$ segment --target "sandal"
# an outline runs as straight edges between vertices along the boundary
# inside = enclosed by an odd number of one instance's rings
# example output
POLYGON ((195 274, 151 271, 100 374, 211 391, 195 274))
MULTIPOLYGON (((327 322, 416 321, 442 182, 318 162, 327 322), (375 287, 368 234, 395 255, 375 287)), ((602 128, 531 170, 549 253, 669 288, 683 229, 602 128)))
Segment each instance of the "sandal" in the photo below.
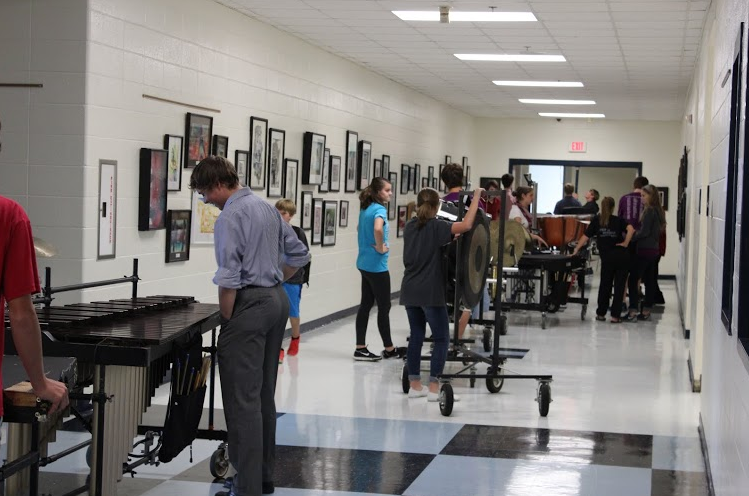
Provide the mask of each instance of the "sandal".
POLYGON ((626 315, 626 320, 629 322, 636 322, 638 319, 638 314, 636 313, 628 313, 627 317, 626 315))
POLYGON ((617 324, 622 322, 622 319, 620 318, 616 318, 612 317, 610 320, 610 323, 617 324))

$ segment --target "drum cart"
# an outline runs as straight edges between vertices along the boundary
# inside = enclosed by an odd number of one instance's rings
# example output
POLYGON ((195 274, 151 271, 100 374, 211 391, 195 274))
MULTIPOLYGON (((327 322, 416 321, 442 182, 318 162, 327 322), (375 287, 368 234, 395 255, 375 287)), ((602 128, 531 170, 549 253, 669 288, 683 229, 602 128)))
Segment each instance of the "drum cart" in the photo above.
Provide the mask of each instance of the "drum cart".
MULTIPOLYGON (((551 389, 552 375, 542 375, 508 374, 504 364, 508 358, 522 358, 530 350, 522 349, 500 348, 500 336, 507 333, 507 323, 506 316, 502 314, 501 291, 496 291, 494 297, 495 317, 490 327, 484 319, 473 321, 486 325, 482 342, 485 348, 491 348, 489 357, 468 349, 464 345, 473 340, 459 339, 458 332, 461 297, 470 306, 475 306, 482 294, 486 283, 490 257, 489 251, 489 234, 485 217, 480 220, 478 214, 473 229, 457 239, 456 286, 453 309, 454 319, 454 334, 452 339, 453 349, 448 355, 448 362, 460 361, 465 366, 455 373, 439 375, 440 389, 438 402, 442 416, 451 416, 454 404, 454 394, 451 379, 468 379, 470 386, 474 387, 477 380, 484 380, 489 393, 498 393, 502 388, 506 379, 533 379, 537 381, 535 400, 538 402, 539 414, 543 417, 547 416, 551 401, 551 389), (486 374, 477 373, 477 364, 487 364, 486 374)), ((501 196, 499 243, 495 260, 502 261, 504 253, 504 226, 509 202, 502 191, 487 192, 488 196, 501 196)), ((410 387, 407 367, 404 363, 401 376, 403 392, 407 394, 410 387)), ((462 219, 464 211, 464 199, 461 198, 458 205, 458 221, 462 219)))

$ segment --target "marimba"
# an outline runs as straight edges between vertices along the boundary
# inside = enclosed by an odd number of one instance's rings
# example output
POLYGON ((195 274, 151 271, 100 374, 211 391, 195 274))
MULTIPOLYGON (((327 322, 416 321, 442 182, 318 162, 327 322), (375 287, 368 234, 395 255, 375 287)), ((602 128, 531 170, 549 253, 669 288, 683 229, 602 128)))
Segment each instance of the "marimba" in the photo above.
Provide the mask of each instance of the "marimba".
MULTIPOLYGON (((198 304, 193 297, 169 296, 153 296, 40 308, 37 313, 44 336, 43 345, 45 356, 77 356, 79 384, 93 385, 95 398, 93 415, 91 476, 89 494, 99 496, 111 496, 116 494, 116 483, 121 479, 142 417, 157 387, 162 384, 164 375, 170 367, 176 345, 183 345, 199 335, 220 326, 217 304, 198 304)), ((6 353, 16 353, 11 339, 6 338, 6 353)))

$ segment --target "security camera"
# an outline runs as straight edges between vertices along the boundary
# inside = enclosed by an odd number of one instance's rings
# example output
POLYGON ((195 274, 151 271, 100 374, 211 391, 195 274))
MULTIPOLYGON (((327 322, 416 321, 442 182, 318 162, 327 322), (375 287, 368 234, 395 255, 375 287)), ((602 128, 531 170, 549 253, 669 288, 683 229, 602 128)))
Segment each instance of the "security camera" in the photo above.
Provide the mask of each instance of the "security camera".
POLYGON ((556 118, 557 123, 558 122, 560 122, 563 120, 560 118, 556 118))

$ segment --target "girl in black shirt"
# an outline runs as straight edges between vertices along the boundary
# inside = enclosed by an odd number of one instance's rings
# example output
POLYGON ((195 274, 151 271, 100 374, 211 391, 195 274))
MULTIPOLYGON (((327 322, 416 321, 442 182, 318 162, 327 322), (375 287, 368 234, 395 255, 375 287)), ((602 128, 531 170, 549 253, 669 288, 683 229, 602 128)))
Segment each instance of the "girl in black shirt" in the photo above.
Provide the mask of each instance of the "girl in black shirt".
POLYGON ((606 197, 602 200, 600 213, 592 219, 590 224, 574 249, 573 255, 576 255, 587 242, 589 238, 596 237, 601 260, 601 266, 600 283, 598 295, 598 306, 596 312, 596 320, 604 321, 609 305, 613 282, 614 288, 613 302, 610 307, 611 323, 620 323, 623 298, 629 267, 629 253, 626 249, 634 233, 634 228, 621 218, 613 214, 615 203, 613 197, 606 197))

